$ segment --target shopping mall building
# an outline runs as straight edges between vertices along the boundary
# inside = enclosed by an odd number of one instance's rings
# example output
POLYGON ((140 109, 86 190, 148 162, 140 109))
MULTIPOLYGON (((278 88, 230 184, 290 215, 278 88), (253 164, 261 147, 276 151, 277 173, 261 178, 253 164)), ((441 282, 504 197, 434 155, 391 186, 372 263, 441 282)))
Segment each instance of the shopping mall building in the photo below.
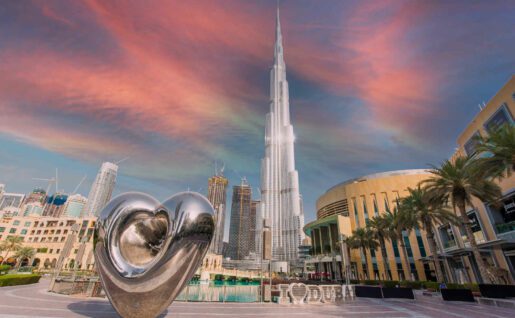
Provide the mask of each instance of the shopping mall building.
MULTIPOLYGON (((304 228, 305 233, 311 238, 312 246, 311 258, 306 260, 307 268, 311 268, 320 278, 337 279, 341 277, 342 260, 340 250, 340 240, 351 235, 355 229, 366 226, 367 220, 394 208, 397 203, 397 199, 406 196, 408 187, 414 188, 421 181, 430 176, 427 170, 402 170, 373 174, 345 181, 327 190, 317 201, 317 220, 307 224, 304 228)), ((469 218, 473 224, 473 231, 482 255, 486 262, 508 271, 515 277, 515 173, 510 177, 497 182, 501 188, 503 197, 499 204, 491 205, 475 199, 472 206, 468 207, 469 218)), ((458 148, 452 157, 473 154, 476 143, 475 135, 487 136, 489 132, 503 124, 513 124, 515 111, 515 75, 497 92, 468 125, 457 139, 458 148)), ((478 270, 463 228, 442 224, 435 227, 436 238, 443 271, 449 282, 477 282, 478 270)), ((384 263, 378 250, 367 251, 363 254, 357 250, 352 250, 350 255, 353 278, 385 279, 390 276, 393 280, 403 279, 402 263, 398 243, 387 241, 387 253, 390 272, 386 274, 384 263)), ((419 280, 431 280, 435 278, 434 267, 424 232, 417 229, 408 233, 404 233, 404 237, 412 279, 419 280)))

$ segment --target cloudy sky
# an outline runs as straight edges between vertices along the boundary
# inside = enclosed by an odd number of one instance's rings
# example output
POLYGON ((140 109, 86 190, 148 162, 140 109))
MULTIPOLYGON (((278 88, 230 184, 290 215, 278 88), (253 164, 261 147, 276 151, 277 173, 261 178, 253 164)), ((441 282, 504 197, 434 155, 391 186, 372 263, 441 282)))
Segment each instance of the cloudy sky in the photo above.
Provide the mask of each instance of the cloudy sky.
MULTIPOLYGON (((132 190, 144 191, 161 200, 180 190, 206 191, 208 177, 213 173, 215 160, 225 163, 225 171, 231 186, 239 183, 241 176, 247 176, 256 193, 259 186, 259 163, 264 151, 264 121, 268 108, 269 69, 272 65, 276 1, 213 0, 171 1, 46 1, 6 0, 0 8, 0 183, 5 183, 9 192, 29 192, 33 187, 47 185, 31 178, 50 178, 59 167, 59 188, 71 192, 84 175, 89 176, 78 191, 86 196, 101 162, 131 158, 121 164, 116 193, 132 190)), ((402 1, 282 0, 280 6, 290 93, 292 119, 296 136, 296 161, 307 221, 315 219, 315 200, 329 187, 346 179, 380 171, 426 167, 451 156, 458 135, 479 110, 478 104, 489 100, 515 71, 515 4, 511 1, 402 1)))

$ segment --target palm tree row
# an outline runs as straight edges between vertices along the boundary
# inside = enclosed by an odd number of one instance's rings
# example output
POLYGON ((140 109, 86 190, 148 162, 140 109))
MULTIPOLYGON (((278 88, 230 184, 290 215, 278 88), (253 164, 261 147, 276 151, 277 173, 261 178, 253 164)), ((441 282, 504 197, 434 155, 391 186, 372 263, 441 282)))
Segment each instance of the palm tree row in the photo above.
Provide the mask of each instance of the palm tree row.
POLYGON ((429 172, 433 175, 413 189, 408 187, 408 196, 398 200, 397 205, 392 211, 387 211, 381 215, 373 217, 364 228, 357 229, 348 240, 349 248, 360 249, 362 253, 366 255, 366 250, 375 249, 379 246, 384 265, 384 270, 388 273, 390 269, 386 247, 388 242, 398 243, 405 280, 412 278, 403 234, 408 234, 415 229, 423 229, 426 235, 426 239, 432 256, 437 280, 443 282, 444 278, 438 256, 438 250, 435 238, 434 226, 442 224, 460 225, 464 228, 468 238, 472 252, 480 273, 480 280, 486 283, 491 283, 493 275, 489 274, 489 269, 481 257, 467 212, 467 207, 474 208, 472 201, 476 198, 486 203, 496 204, 501 198, 501 189, 493 180, 511 176, 512 172, 515 167, 515 128, 511 125, 506 125, 494 131, 487 137, 477 137, 478 145, 474 156, 461 156, 443 162, 440 167, 432 166, 429 172))
POLYGON ((21 264, 24 259, 31 259, 36 253, 35 249, 31 247, 23 247, 23 238, 19 236, 8 236, 5 240, 1 242, 0 247, 0 251, 6 251, 0 264, 3 265, 7 260, 8 256, 10 252, 15 251, 13 256, 17 261, 17 267, 20 268, 21 264))

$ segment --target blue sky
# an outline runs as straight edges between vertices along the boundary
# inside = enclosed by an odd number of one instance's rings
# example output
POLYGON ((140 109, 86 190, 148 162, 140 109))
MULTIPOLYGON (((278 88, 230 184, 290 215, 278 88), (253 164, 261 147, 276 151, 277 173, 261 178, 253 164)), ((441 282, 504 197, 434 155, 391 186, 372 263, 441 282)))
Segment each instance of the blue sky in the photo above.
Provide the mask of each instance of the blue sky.
MULTIPOLYGON (((215 160, 224 163, 231 187, 245 175, 256 192, 259 185, 259 163, 263 153, 264 122, 268 107, 268 74, 273 58, 275 1, 153 1, 149 2, 99 1, 23 1, 4 2, 0 15, 0 179, 10 192, 30 192, 34 187, 46 185, 31 179, 52 177, 57 166, 59 170, 59 188, 71 192, 84 175, 89 176, 78 191, 86 196, 101 162, 131 157, 120 166, 116 193, 134 190, 144 191, 162 200, 176 192, 189 189, 205 193, 208 177, 213 173, 215 160)), ((292 120, 296 136, 296 161, 307 221, 315 219, 315 200, 328 188, 346 179, 381 171, 427 167, 428 163, 436 164, 453 153, 456 138, 478 111, 478 104, 489 100, 515 72, 515 5, 509 1, 302 1, 284 0, 281 4, 281 16, 290 93, 292 120)))

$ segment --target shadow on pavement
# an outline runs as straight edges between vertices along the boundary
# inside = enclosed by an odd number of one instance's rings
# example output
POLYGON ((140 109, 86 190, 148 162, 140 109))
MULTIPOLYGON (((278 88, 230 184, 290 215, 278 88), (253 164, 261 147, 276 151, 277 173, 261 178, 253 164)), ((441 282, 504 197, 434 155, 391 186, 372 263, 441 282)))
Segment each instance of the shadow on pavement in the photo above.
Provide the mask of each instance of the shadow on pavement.
MULTIPOLYGON (((67 307, 69 310, 77 314, 85 317, 96 318, 109 318, 120 317, 109 302, 92 300, 90 301, 80 301, 69 304, 67 307)), ((157 318, 164 318, 168 314, 168 310, 166 310, 157 318)))

